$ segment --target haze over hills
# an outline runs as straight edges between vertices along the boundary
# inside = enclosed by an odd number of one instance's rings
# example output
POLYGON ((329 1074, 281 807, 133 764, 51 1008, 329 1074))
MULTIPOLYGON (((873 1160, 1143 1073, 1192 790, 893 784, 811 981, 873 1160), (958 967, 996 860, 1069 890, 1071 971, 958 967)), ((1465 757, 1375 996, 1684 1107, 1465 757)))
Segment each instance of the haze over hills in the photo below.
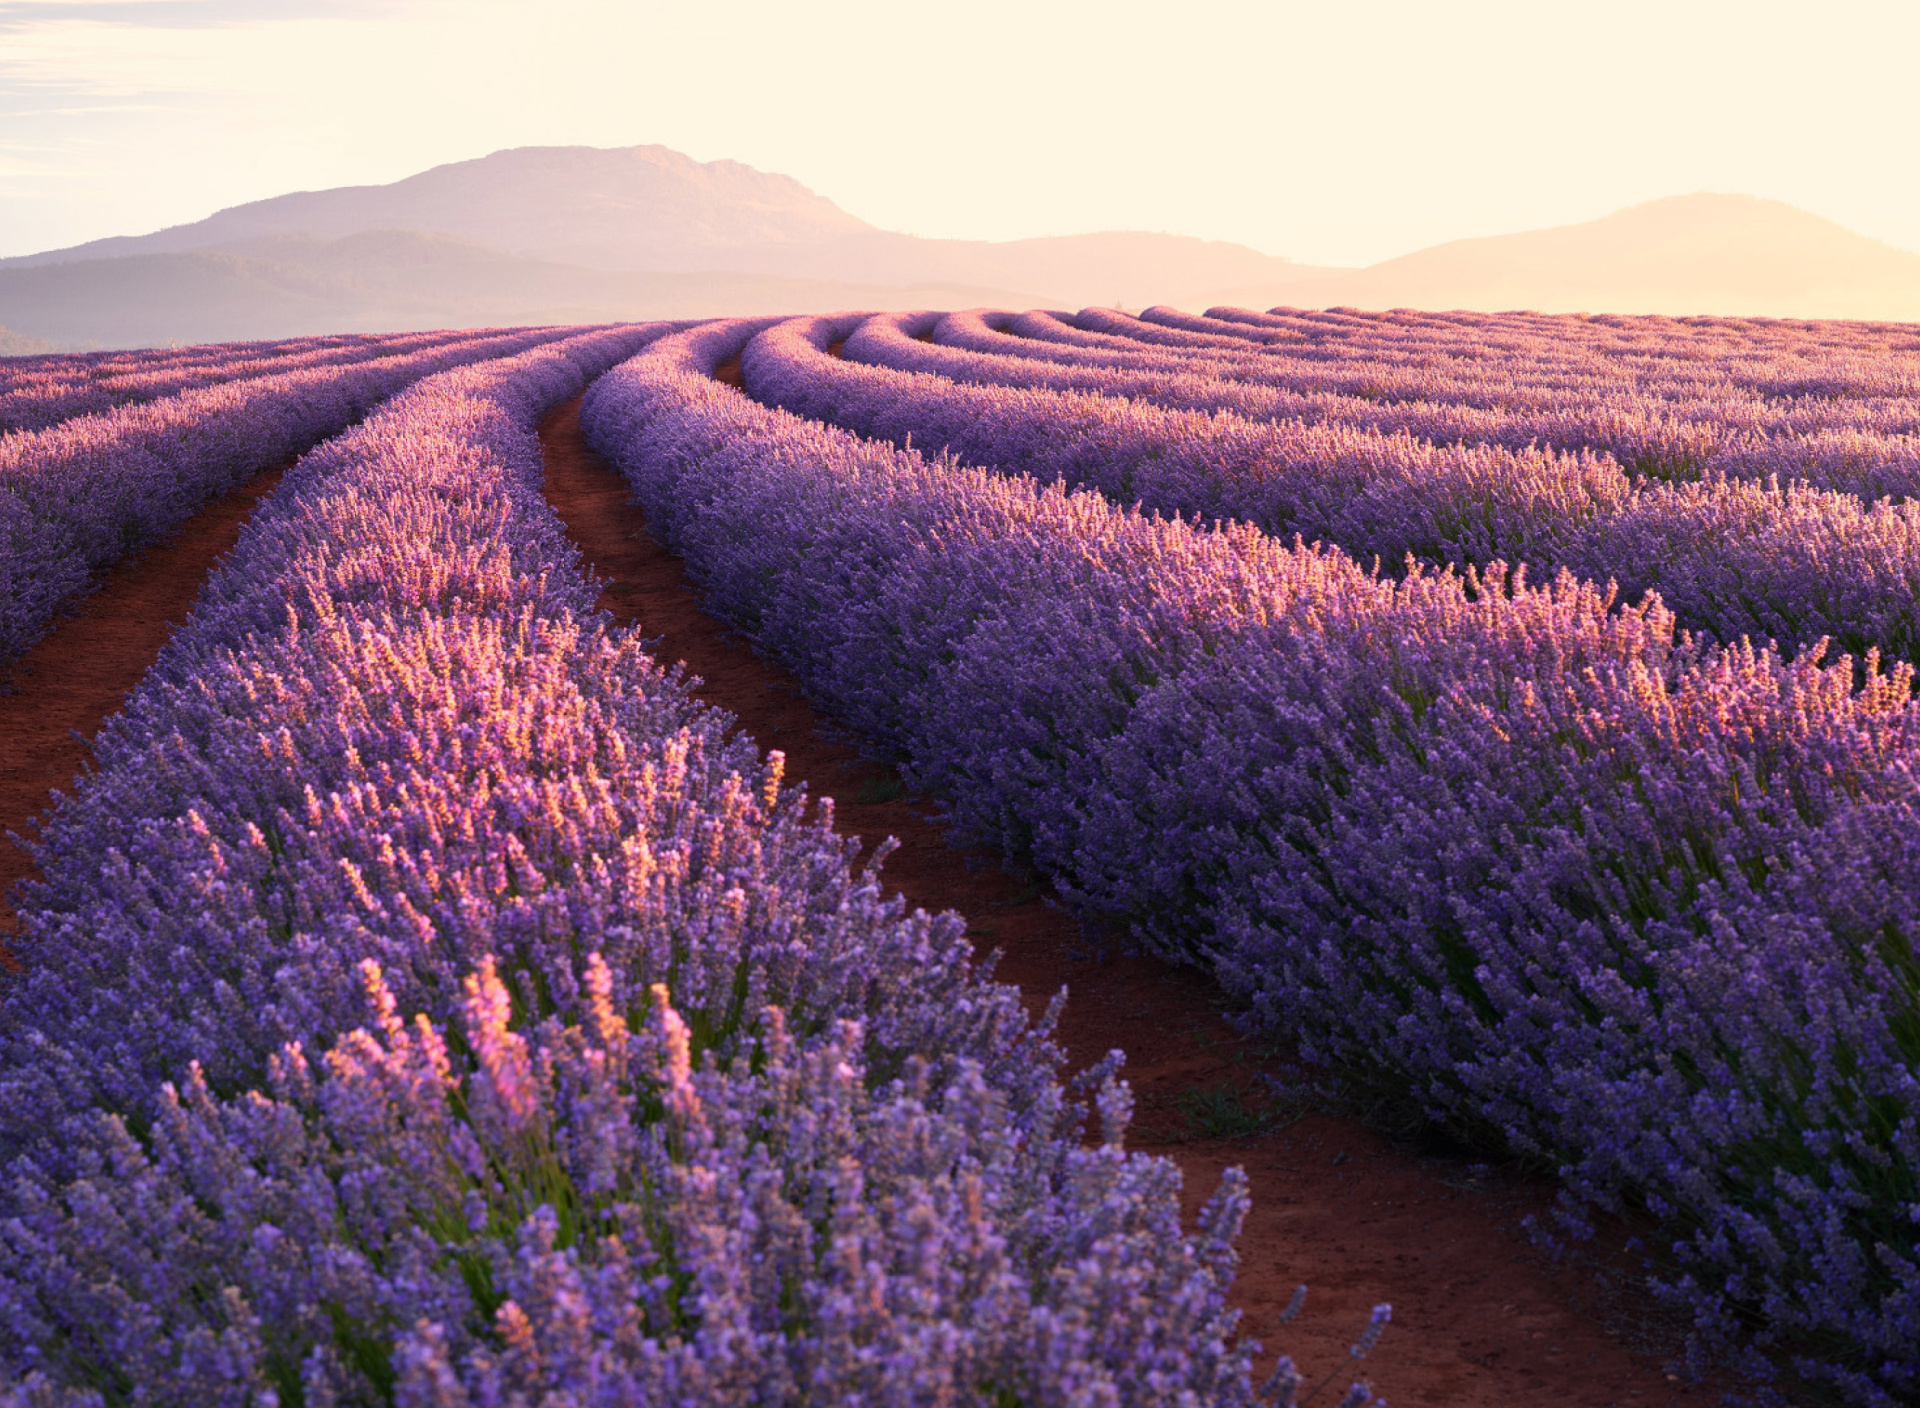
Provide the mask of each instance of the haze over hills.
POLYGON ((42 354, 57 350, 56 345, 50 341, 26 337, 0 326, 0 356, 22 356, 42 354))
POLYGON ((626 148, 519 148, 436 168, 390 184, 289 194, 224 210, 200 222, 0 261, 0 322, 15 338, 111 347, 355 330, 877 308, 1122 304, 1466 308, 1920 318, 1920 259, 1780 203, 1739 196, 1679 196, 1571 227, 1449 243, 1357 271, 1304 266, 1239 245, 1139 231, 995 242, 926 239, 877 229, 790 178, 729 161, 702 163, 657 145, 626 148))
POLYGON ((607 150, 582 147, 508 149, 474 160, 440 166, 388 185, 351 187, 289 194, 222 210, 204 220, 143 236, 114 238, 0 262, 0 267, 247 246, 265 237, 296 235, 324 241, 380 229, 449 235, 508 255, 604 270, 656 272, 712 269, 715 258, 740 247, 802 245, 876 231, 787 176, 771 175, 733 161, 701 163, 659 145, 607 150))
POLYGON ((1920 320, 1920 254, 1903 251, 1781 202, 1740 195, 1696 194, 1648 202, 1581 225, 1450 242, 1359 270, 1310 280, 1296 291, 1311 306, 1500 310, 1524 308, 1545 312, 1624 312, 1920 320))
POLYGON ((1255 281, 1280 287, 1326 270, 1301 266, 1240 246, 1169 235, 1123 232, 998 243, 924 239, 873 228, 795 181, 729 161, 701 163, 658 145, 620 149, 520 148, 433 169, 391 184, 290 194, 225 210, 191 224, 0 261, 0 322, 21 332, 73 342, 126 343, 477 323, 537 322, 936 305, 1191 302, 1255 281))
POLYGON ((127 346, 289 336, 308 333, 693 317, 731 313, 799 313, 823 308, 965 306, 1023 301, 1023 296, 1006 290, 939 284, 901 288, 728 272, 701 274, 609 272, 509 255, 445 235, 378 229, 332 239, 285 235, 237 242, 225 249, 154 253, 0 269, 0 319, 72 345, 127 346))

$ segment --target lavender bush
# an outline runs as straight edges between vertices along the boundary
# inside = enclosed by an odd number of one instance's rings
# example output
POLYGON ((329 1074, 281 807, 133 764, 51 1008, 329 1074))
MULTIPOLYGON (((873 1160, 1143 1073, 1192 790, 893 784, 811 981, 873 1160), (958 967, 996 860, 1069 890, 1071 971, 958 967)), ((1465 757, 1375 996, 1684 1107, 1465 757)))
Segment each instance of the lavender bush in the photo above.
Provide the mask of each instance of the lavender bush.
POLYGON ((218 1102, 196 1071, 179 1092, 169 1084, 144 1138, 104 1115, 93 1132, 91 1176, 55 1189, 25 1173, 19 1214, 2 1229, 6 1275, 10 1358, 56 1380, 102 1387, 128 1376, 158 1402, 251 1404, 264 1385, 305 1401, 477 1404, 526 1400, 711 1403, 1119 1402, 1204 1404, 1244 1401, 1245 1351, 1224 1348, 1218 1295, 1246 1194, 1234 1178, 1204 1213, 1196 1242, 1181 1232, 1171 1165, 1124 1154, 1125 1091, 1109 1080, 1099 1094, 1107 1136, 1089 1149, 1056 1086, 1038 1106, 1011 1102, 964 1056, 943 1073, 917 1055, 890 1081, 873 1081, 860 1023, 844 1020, 801 1042, 775 1007, 754 1015, 723 1064, 655 984, 636 1031, 616 1001, 613 973, 592 954, 580 973, 580 1021, 525 1023, 490 957, 465 981, 456 1041, 423 1018, 404 1024, 376 963, 363 964, 369 1019, 311 1067, 296 1045, 275 1059, 270 1094, 218 1102))
POLYGON ((1181 1231, 1173 1166, 1122 1150, 1128 1099, 1109 1062, 1088 1075, 1103 1134, 1090 1148, 1045 1023, 970 958, 958 917, 907 913, 768 759, 591 607, 595 592, 542 496, 535 416, 666 327, 594 334, 428 380, 291 470, 98 747, 100 769, 55 811, 39 854, 46 880, 25 897, 19 971, 0 992, 0 1304, 6 1403, 510 1402, 1248 1404, 1251 1353, 1224 1303, 1245 1187, 1228 1178, 1192 1235, 1181 1231))
MULTIPOLYGON (((1244 519, 1272 533, 1336 543, 1360 559, 1465 565, 1522 561, 1544 576, 1563 566, 1601 581, 1616 580, 1635 597, 1656 590, 1688 626, 1731 641, 1745 635, 1797 649, 1829 637, 1852 649, 1911 659, 1920 642, 1910 627, 1920 574, 1920 518, 1911 504, 1864 506, 1851 495, 1717 480, 1679 486, 1630 479, 1606 458, 1461 444, 1445 446, 1333 424, 1258 424, 1233 415, 1170 410, 1120 396, 1003 385, 973 385, 893 367, 926 364, 930 350, 907 334, 925 323, 851 317, 792 321, 755 339, 742 360, 748 389, 772 404, 902 445, 944 446, 968 462, 1096 488, 1117 500, 1168 513, 1244 519), (846 351, 880 366, 833 359, 824 349, 844 338, 846 351)), ((949 366, 955 353, 930 352, 949 366)))
POLYGON ((1327 336, 1320 314, 1295 320, 1314 328, 1309 340, 1260 348, 1230 336, 1194 335, 1178 325, 1234 326, 1151 308, 1137 318, 1090 308, 1077 315, 1035 313, 952 319, 935 330, 934 340, 974 350, 1049 361, 1210 375, 1309 399, 1303 418, 1452 443, 1604 451, 1636 475, 1683 481, 1710 475, 1811 484, 1864 498, 1913 497, 1920 488, 1920 405, 1911 329, 1819 361, 1823 341, 1794 326, 1767 340, 1763 356, 1742 357, 1723 332, 1744 320, 1584 319, 1513 315, 1470 317, 1450 338, 1410 341, 1398 335, 1395 315, 1354 315, 1338 337, 1327 336), (1658 324, 1642 336, 1577 358, 1566 355, 1580 328, 1620 322, 1658 324), (1526 323, 1515 336, 1503 324, 1526 323))
POLYGON ((883 318, 868 326, 884 342, 885 354, 868 356, 866 336, 849 340, 849 356, 986 383, 1041 386, 1132 396, 1174 409, 1223 410, 1254 419, 1288 418, 1410 436, 1440 445, 1479 444, 1520 451, 1536 446, 1608 453, 1628 471, 1670 481, 1717 475, 1760 482, 1776 477, 1872 499, 1913 496, 1920 479, 1920 401, 1803 395, 1783 400, 1728 382, 1672 384, 1670 364, 1657 364, 1643 377, 1628 378, 1607 367, 1531 383, 1563 334, 1490 350, 1488 329, 1477 324, 1473 347, 1449 346, 1395 361, 1378 361, 1376 349, 1339 343, 1329 359, 1289 345, 1286 355, 1251 358, 1205 350, 1153 348, 1116 336, 1081 334, 1043 315, 947 314, 929 333, 939 347, 990 355, 987 361, 937 361, 935 348, 904 349, 883 318), (1045 339, 1048 327, 1079 340, 1066 345, 1045 339), (1485 369, 1472 379, 1454 370, 1463 363, 1485 369))
MULTIPOLYGON (((1800 1367, 1862 1403, 1892 1404, 1920 1389, 1920 1030, 1910 920, 1920 896, 1914 761, 1920 733, 1910 668, 1692 640, 1655 599, 1629 605, 1568 575, 1536 587, 1516 568, 1374 577, 1337 552, 1285 547, 1253 529, 1148 519, 1093 496, 908 454, 753 404, 707 374, 744 349, 749 386, 761 323, 730 323, 664 339, 590 390, 582 426, 633 482, 654 527, 689 561, 714 605, 925 782, 948 794, 957 819, 1052 872, 1071 896, 1165 952, 1210 963, 1267 1030, 1296 1036, 1363 1088, 1408 1100, 1465 1134, 1560 1166, 1572 1192, 1594 1202, 1636 1202, 1660 1218, 1665 1287, 1694 1310, 1704 1342, 1786 1342, 1800 1367)), ((845 322, 808 329, 816 344, 850 328, 845 322)))
POLYGON ((42 430, 76 416, 101 413, 127 403, 150 401, 191 388, 321 366, 396 356, 450 342, 470 340, 475 334, 471 330, 385 335, 322 336, 274 343, 246 343, 56 359, 30 359, 44 365, 0 375, 0 433, 42 430))
POLYGON ((45 630, 57 601, 84 585, 90 573, 178 526, 203 503, 354 422, 380 401, 428 374, 553 340, 564 334, 550 329, 465 337, 389 358, 369 357, 337 366, 317 366, 185 391, 158 401, 71 420, 46 431, 0 439, 0 589, 0 665, 19 653, 45 630))

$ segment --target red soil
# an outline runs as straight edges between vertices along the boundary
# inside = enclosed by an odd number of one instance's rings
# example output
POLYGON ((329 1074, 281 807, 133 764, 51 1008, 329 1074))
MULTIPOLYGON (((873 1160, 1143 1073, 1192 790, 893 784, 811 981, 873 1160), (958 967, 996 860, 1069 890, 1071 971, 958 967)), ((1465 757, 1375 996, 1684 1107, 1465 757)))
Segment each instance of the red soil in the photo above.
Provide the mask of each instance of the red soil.
MULTIPOLYGON (((730 711, 761 747, 786 753, 788 779, 837 800, 839 825, 872 841, 890 835, 901 841, 884 874, 917 907, 964 913, 981 951, 1002 950, 998 976, 1020 985, 1036 1009, 1064 985, 1072 993, 1060 1035, 1076 1068, 1123 1047, 1138 1106, 1132 1145, 1170 1156, 1184 1172, 1190 1212, 1232 1164, 1245 1168, 1254 1194, 1234 1296, 1246 1329, 1274 1352, 1284 1349, 1312 1379, 1339 1366, 1374 1302, 1393 1303, 1393 1324, 1363 1369, 1396 1408, 1547 1403, 1566 1408, 1709 1402, 1713 1391, 1676 1382, 1649 1353, 1631 1346, 1619 1306, 1608 1307, 1591 1273, 1552 1269, 1515 1229, 1520 1218, 1548 1207, 1553 1190, 1540 1182, 1407 1151, 1353 1119, 1313 1114, 1243 1139, 1195 1139, 1194 1099, 1206 1091, 1260 1108, 1254 1056, 1222 1018, 1219 992, 1200 974, 1140 957, 1092 954, 1072 920, 1031 879, 1005 874, 996 855, 952 847, 924 799, 899 793, 898 777, 829 734, 791 676, 756 656, 746 642, 704 611, 677 558, 654 543, 622 480, 585 449, 573 402, 544 422, 548 497, 607 586, 600 603, 623 622, 638 622, 668 661, 683 660, 700 679, 699 696, 730 711), (1312 1287, 1303 1315, 1284 1328, 1275 1319, 1299 1282, 1312 1287)), ((737 360, 720 378, 738 386, 737 360)))
POLYGON ((108 570, 96 592, 78 602, 75 612, 15 663, 0 692, 0 942, 18 926, 8 895, 16 881, 36 873, 27 852, 3 841, 7 832, 30 837, 35 822, 50 807, 55 789, 67 787, 91 756, 88 741, 153 663, 176 623, 183 621, 213 563, 236 543, 241 526, 259 499, 277 484, 284 470, 276 468, 204 508, 168 540, 108 570))

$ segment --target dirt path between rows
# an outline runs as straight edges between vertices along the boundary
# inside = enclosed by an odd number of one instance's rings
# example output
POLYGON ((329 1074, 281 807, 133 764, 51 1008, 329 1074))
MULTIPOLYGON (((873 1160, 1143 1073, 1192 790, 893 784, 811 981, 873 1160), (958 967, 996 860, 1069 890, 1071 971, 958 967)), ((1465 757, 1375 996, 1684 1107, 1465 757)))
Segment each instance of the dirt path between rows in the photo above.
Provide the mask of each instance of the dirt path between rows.
MULTIPOLYGON (((1264 1111, 1256 1063, 1220 1014, 1217 990, 1199 974, 1143 958, 1090 953, 1074 923, 1032 881, 1003 873, 996 856, 950 847, 926 800, 901 794, 898 779, 830 730, 788 674, 757 657, 745 641, 704 611, 677 558, 652 541, 623 481, 584 447, 574 401, 543 422, 548 497, 606 585, 600 605, 657 638, 664 661, 682 660, 701 680, 699 696, 732 712, 762 748, 785 751, 788 778, 837 801, 839 826, 872 844, 889 835, 901 841, 884 874, 915 906, 964 913, 979 949, 1004 951, 998 975, 1021 986, 1035 1009, 1064 985, 1072 993, 1061 1035, 1076 1067, 1122 1047, 1139 1108, 1132 1145, 1172 1156, 1186 1177, 1189 1211, 1213 1191, 1227 1165, 1245 1167, 1254 1193, 1234 1300, 1268 1353, 1288 1352, 1312 1381, 1340 1363, 1375 1302, 1392 1302, 1394 1321, 1363 1375, 1397 1408, 1497 1408, 1547 1402, 1562 1408, 1711 1403, 1717 1392, 1677 1381, 1623 1336, 1621 1316, 1590 1313, 1605 1297, 1589 1273, 1555 1272, 1516 1230, 1520 1218, 1548 1207, 1551 1188, 1460 1161, 1409 1153, 1354 1120, 1315 1114, 1239 1139, 1201 1137, 1264 1111), (1275 1319, 1299 1282, 1311 1287, 1304 1314, 1283 1329, 1275 1319)), ((1320 1399, 1334 1402, 1350 1377, 1344 1374, 1320 1399)))
POLYGON ((76 603, 75 611, 0 676, 0 739, 0 947, 18 926, 8 895, 17 881, 36 873, 32 859, 6 835, 31 837, 37 820, 50 808, 54 789, 67 789, 90 756, 88 741, 150 667, 175 626, 183 621, 215 561, 232 547, 257 502, 279 482, 285 466, 265 473, 202 509, 168 539, 107 570, 97 591, 76 603))

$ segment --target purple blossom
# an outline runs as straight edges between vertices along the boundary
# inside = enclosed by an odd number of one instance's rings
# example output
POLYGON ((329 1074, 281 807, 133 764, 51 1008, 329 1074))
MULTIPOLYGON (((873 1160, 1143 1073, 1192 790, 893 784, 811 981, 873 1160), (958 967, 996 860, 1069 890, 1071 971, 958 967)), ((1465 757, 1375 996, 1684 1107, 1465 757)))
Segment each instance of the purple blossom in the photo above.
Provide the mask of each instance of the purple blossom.
POLYGON ((902 446, 941 447, 968 463, 1096 489, 1114 500, 1167 514, 1245 520, 1275 535, 1336 543, 1357 559, 1462 566, 1523 562, 1543 579, 1561 568, 1624 588, 1633 600, 1655 591, 1687 626, 1730 641, 1746 636, 1796 650, 1826 638, 1852 653, 1916 659, 1912 617, 1920 576, 1920 509, 1909 502, 1865 505, 1853 493, 1796 485, 1786 490, 1720 475, 1680 484, 1630 476, 1611 455, 1539 450, 1537 427, 1510 437, 1437 443, 1319 406, 1310 420, 1298 404, 1261 404, 1261 389, 1222 373, 1179 377, 1054 364, 927 345, 915 334, 939 335, 940 315, 796 319, 756 337, 742 359, 747 388, 765 402, 902 446), (846 361, 824 350, 844 338, 846 361))
POLYGON ((907 912, 781 770, 593 606, 596 591, 541 493, 537 416, 671 327, 598 331, 428 379, 300 461, 262 505, 155 667, 97 741, 99 765, 49 819, 0 1016, 0 1402, 44 1408, 109 1399, 160 1403, 833 1402, 1248 1404, 1251 1355, 1224 1300, 1247 1194, 1236 1172, 1185 1231, 1172 1164, 1124 1151, 1126 1097, 1111 1060, 1066 1089, 1057 1045, 966 946, 959 916, 907 912), (1085 1139, 1088 1092, 1105 1138, 1085 1139))
POLYGON ((82 415, 38 432, 0 436, 0 665, 24 650, 45 630, 60 602, 85 587, 89 574, 177 527, 205 502, 353 423, 381 401, 429 374, 555 340, 566 330, 515 331, 430 339, 419 348, 384 357, 378 344, 354 346, 351 360, 337 361, 335 354, 290 358, 284 370, 243 362, 229 365, 233 373, 264 369, 265 374, 190 387, 158 400, 82 415))
MULTIPOLYGON (((742 351, 748 387, 792 389, 811 415, 843 418, 860 381, 829 378, 824 346, 860 325, 852 319, 719 324, 664 339, 593 386, 582 409, 588 437, 628 475, 657 532, 686 559, 712 604, 949 805, 957 821, 1047 871, 1088 916, 1166 954, 1209 964, 1260 1027, 1293 1036, 1355 1088, 1418 1106, 1470 1138, 1559 1165, 1572 1193, 1602 1203, 1637 1200, 1667 1226, 1658 1276, 1692 1310, 1707 1341, 1744 1322, 1862 1403, 1891 1403, 1920 1385, 1920 1105, 1910 930, 1920 899, 1915 757, 1920 731, 1909 666, 1689 638, 1657 597, 1631 602, 1566 572, 1538 586, 1507 565, 1377 577, 1338 551, 1285 545, 1249 526, 1157 519, 1021 475, 927 458, 752 402, 708 374, 742 351)), ((956 383, 895 375, 901 440, 915 414, 949 412, 956 383)), ((1820 608, 1857 631, 1875 619, 1838 591, 1820 608)), ((1789 492, 1756 507, 1819 516, 1821 504, 1789 492)), ((1713 601, 1712 552, 1698 552, 1700 600, 1713 601)), ((1830 562, 1864 541, 1835 537, 1830 562)), ((1105 423, 1090 396, 1082 429, 1105 423)))

